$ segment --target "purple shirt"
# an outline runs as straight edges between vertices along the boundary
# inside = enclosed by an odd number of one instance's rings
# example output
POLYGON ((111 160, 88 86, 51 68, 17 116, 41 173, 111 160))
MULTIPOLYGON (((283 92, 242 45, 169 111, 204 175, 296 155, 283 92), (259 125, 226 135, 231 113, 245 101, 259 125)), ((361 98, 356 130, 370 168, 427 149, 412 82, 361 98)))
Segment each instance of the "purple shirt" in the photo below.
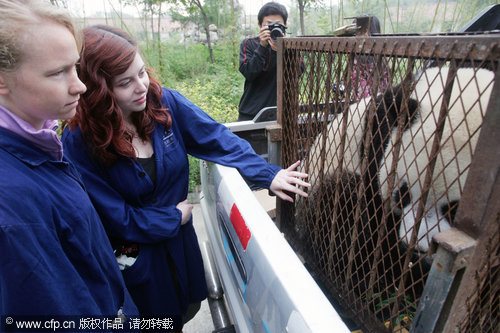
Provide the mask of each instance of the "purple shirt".
POLYGON ((8 130, 18 135, 34 144, 37 147, 51 156, 56 160, 61 161, 63 156, 63 151, 62 144, 56 132, 59 125, 57 120, 46 120, 41 130, 37 130, 30 124, 0 105, 0 127, 8 130))

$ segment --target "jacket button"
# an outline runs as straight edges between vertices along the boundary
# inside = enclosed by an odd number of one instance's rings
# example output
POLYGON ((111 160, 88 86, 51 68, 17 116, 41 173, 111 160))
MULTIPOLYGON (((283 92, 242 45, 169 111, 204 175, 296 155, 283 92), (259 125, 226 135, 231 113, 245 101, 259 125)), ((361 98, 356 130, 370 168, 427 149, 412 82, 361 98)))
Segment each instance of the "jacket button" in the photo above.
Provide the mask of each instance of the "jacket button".
POLYGON ((141 171, 140 173, 139 171, 139 176, 140 178, 144 178, 146 174, 144 173, 146 172, 141 171))

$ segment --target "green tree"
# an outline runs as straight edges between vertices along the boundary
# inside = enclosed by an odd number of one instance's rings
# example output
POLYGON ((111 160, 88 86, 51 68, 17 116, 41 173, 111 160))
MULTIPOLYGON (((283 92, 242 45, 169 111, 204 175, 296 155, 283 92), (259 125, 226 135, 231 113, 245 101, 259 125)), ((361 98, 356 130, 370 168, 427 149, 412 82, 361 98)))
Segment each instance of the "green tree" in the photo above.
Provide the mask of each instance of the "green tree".
POLYGON ((163 62, 161 38, 161 29, 162 7, 162 3, 166 2, 166 0, 144 0, 145 9, 150 15, 149 19, 150 21, 151 33, 153 37, 153 41, 156 35, 156 49, 158 53, 159 66, 162 67, 164 66, 163 62), (156 34, 155 31, 154 20, 155 14, 157 17, 157 21, 156 34))
POLYGON ((191 22, 202 25, 205 31, 210 58, 211 62, 215 64, 215 60, 213 52, 213 42, 212 44, 209 28, 209 24, 217 24, 218 14, 218 9, 223 2, 222 0, 206 0, 203 4, 201 0, 166 0, 171 4, 176 5, 170 9, 171 16, 182 23, 191 22))
POLYGON ((231 40, 233 55, 233 67, 236 68, 237 64, 236 60, 238 55, 237 56, 236 47, 237 42, 236 40, 236 36, 235 13, 236 15, 234 0, 230 0, 231 10, 231 40))
MULTIPOLYGON (((167 0, 120 0, 120 5, 124 4, 127 6, 132 6, 137 8, 141 8, 143 14, 145 35, 146 39, 146 51, 150 52, 149 51, 150 45, 150 41, 148 31, 148 26, 150 29, 151 35, 154 41, 156 35, 156 50, 159 54, 161 60, 161 51, 160 28, 160 23, 162 15, 162 4, 167 2, 167 0), (158 21, 156 30, 154 24, 154 17, 156 16, 158 21)), ((117 13, 113 6, 112 2, 108 0, 109 3, 115 12, 117 13)), ((158 65, 162 66, 161 61, 158 65)))
POLYGON ((299 11, 300 27, 302 36, 303 35, 305 35, 304 13, 307 7, 311 7, 315 4, 322 4, 323 0, 297 0, 297 3, 299 11))

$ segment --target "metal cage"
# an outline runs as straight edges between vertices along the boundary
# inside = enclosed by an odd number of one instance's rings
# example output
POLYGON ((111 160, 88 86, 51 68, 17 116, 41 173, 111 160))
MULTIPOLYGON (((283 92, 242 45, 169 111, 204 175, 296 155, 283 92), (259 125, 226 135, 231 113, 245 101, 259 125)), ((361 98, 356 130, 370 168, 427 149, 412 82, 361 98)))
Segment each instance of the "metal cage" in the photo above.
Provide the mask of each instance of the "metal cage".
POLYGON ((268 129, 272 144, 280 146, 282 166, 301 160, 301 170, 307 172, 312 185, 307 199, 296 198, 294 204, 278 201, 278 225, 339 312, 351 327, 369 331, 393 332, 418 331, 461 331, 494 332, 499 330, 500 250, 500 185, 498 177, 500 158, 500 84, 498 80, 500 52, 500 34, 444 34, 359 37, 302 37, 281 39, 278 54, 278 125, 268 129))

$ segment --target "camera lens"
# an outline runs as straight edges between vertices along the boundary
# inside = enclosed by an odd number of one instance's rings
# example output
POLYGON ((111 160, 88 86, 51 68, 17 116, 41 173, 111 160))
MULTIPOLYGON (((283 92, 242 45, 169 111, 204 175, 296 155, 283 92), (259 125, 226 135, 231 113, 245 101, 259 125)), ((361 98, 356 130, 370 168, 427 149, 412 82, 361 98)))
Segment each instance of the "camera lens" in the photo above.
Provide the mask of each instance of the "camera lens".
POLYGON ((283 33, 281 29, 279 28, 275 28, 271 30, 270 35, 272 40, 277 40, 278 37, 282 37, 283 35, 283 33))

